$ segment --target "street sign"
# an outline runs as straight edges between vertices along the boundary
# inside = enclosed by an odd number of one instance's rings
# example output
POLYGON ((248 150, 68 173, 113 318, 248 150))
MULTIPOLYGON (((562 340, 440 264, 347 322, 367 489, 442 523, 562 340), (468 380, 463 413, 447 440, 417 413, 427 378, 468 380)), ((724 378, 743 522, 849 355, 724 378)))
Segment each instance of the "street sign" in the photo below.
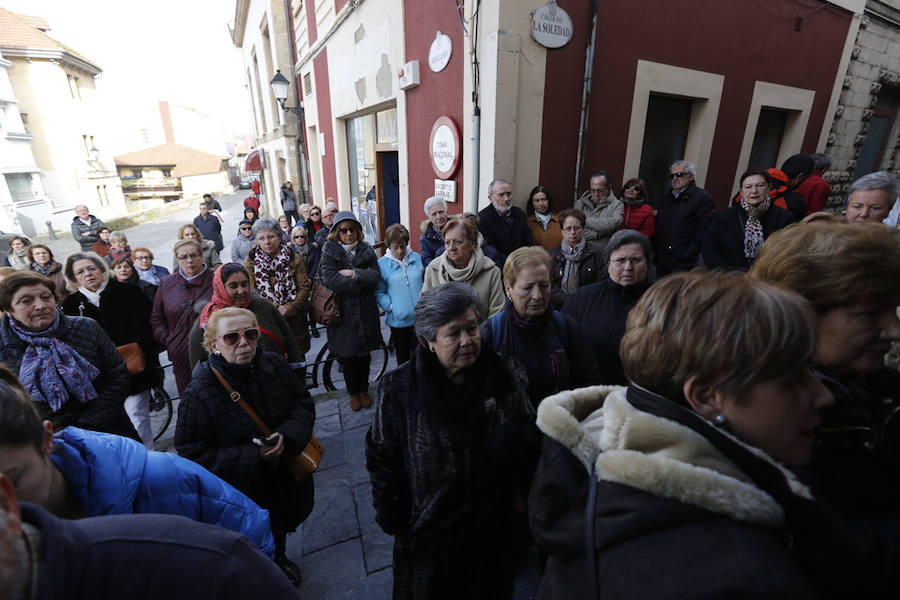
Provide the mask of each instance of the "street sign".
POLYGON ((453 120, 447 116, 441 116, 435 122, 431 132, 429 144, 432 166, 435 173, 440 179, 450 179, 457 170, 460 162, 461 144, 459 129, 453 120))
POLYGON ((456 198, 457 182, 453 180, 448 180, 434 179, 434 196, 436 196, 444 199, 448 202, 455 202, 456 198))
POLYGON ((547 5, 537 8, 533 13, 532 36, 538 43, 548 48, 560 48, 571 40, 573 33, 573 22, 565 10, 558 6, 555 0, 549 0, 547 5))
POLYGON ((439 72, 443 70, 449 62, 452 52, 452 39, 438 30, 435 38, 430 47, 428 59, 429 67, 433 72, 439 72))

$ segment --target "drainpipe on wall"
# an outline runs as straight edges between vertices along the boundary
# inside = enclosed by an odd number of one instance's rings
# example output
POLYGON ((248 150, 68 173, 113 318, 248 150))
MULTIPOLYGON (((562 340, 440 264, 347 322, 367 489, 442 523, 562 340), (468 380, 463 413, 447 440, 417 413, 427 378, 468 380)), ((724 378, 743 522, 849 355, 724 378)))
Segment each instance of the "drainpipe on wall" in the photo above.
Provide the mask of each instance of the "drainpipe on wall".
POLYGON ((583 168, 585 136, 589 120, 589 110, 591 93, 593 62, 597 31, 598 4, 597 0, 591 0, 592 15, 592 25, 590 41, 586 51, 585 71, 584 80, 578 145, 575 176, 573 190, 573 202, 579 198, 579 186, 581 174, 583 168))
POLYGON ((303 108, 303 103, 300 97, 300 83, 297 72, 297 56, 293 14, 291 6, 291 0, 284 0, 285 14, 288 26, 290 53, 291 75, 294 103, 300 110, 296 115, 297 121, 297 154, 299 179, 297 205, 307 203, 309 184, 308 177, 309 169, 305 139, 305 124, 302 116, 303 108))
POLYGON ((471 212, 478 214, 478 208, 479 190, 480 184, 479 180, 480 164, 480 107, 476 104, 474 108, 473 121, 473 142, 472 153, 473 157, 472 161, 473 165, 473 183, 471 212))

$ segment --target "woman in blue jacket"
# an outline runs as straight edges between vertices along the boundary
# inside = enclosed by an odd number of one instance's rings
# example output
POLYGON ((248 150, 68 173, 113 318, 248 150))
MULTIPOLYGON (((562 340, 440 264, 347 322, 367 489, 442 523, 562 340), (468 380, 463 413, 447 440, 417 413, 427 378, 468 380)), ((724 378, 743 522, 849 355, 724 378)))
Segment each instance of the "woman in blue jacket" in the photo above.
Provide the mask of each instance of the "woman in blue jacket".
POLYGON ((41 423, 27 393, 8 369, 0 367, 0 471, 10 477, 20 500, 38 504, 57 516, 68 519, 105 515, 140 513, 174 514, 235 531, 246 536, 270 557, 274 555, 274 543, 267 511, 260 508, 239 491, 197 464, 171 453, 149 451, 141 444, 125 437, 68 427, 54 437, 49 420, 41 423))
POLYGON ((377 260, 382 278, 375 291, 377 303, 386 314, 385 322, 390 328, 398 365, 408 362, 415 341, 413 312, 423 285, 425 267, 421 256, 408 248, 410 236, 408 229, 400 223, 389 227, 385 233, 385 241, 388 245, 384 256, 377 260))

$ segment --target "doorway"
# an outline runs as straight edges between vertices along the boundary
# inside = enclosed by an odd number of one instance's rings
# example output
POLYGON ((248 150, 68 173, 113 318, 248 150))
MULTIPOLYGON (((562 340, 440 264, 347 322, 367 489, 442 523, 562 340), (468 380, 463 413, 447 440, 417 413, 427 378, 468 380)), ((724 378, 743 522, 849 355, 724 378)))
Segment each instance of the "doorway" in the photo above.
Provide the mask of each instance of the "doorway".
POLYGON ((669 188, 669 169, 672 163, 683 158, 689 129, 693 103, 691 99, 681 98, 651 94, 648 105, 642 150, 638 176, 643 179, 648 190, 649 202, 654 208, 658 207, 661 200, 669 188))

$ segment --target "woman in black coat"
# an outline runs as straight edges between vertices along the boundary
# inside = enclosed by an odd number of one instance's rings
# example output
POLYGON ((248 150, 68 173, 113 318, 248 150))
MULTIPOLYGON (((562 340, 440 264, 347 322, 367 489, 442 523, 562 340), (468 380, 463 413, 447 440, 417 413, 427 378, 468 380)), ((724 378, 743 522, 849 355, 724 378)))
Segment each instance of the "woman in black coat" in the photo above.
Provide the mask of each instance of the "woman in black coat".
POLYGON ((762 169, 752 168, 743 173, 740 180, 740 194, 737 201, 725 209, 715 214, 707 228, 703 239, 702 253, 704 264, 708 269, 719 269, 726 270, 735 269, 745 271, 752 265, 764 242, 771 234, 787 226, 794 220, 790 211, 774 205, 769 195, 770 187, 766 171, 762 169))
POLYGON ((584 212, 579 209, 567 208, 560 212, 558 217, 562 231, 563 240, 561 244, 549 250, 552 261, 551 274, 551 306, 559 310, 568 298, 575 294, 578 289, 603 279, 605 275, 605 266, 602 253, 583 237, 586 220, 584 212))
POLYGON ((372 400, 368 392, 368 380, 371 357, 370 352, 385 345, 381 334, 379 311, 375 296, 375 290, 381 278, 376 256, 372 247, 364 241, 360 223, 350 211, 341 211, 335 217, 334 224, 322 249, 321 266, 321 278, 325 287, 339 294, 342 319, 338 324, 327 326, 328 347, 337 357, 343 369, 347 391, 350 397, 350 406, 353 411, 371 407, 372 400))
POLYGON ((162 384, 162 373, 159 368, 158 349, 153 338, 150 322, 152 303, 147 296, 138 286, 128 283, 121 283, 110 277, 105 261, 93 253, 76 253, 67 257, 64 272, 72 288, 78 289, 62 302, 62 310, 67 315, 91 318, 98 322, 117 347, 136 342, 144 356, 146 366, 143 371, 130 375, 129 393, 124 405, 127 412, 143 442, 149 449, 153 449, 153 437, 150 424, 149 406, 151 399, 150 388, 162 384))
POLYGON ((397 599, 468 598, 501 599, 510 597, 516 565, 523 501, 539 441, 532 407, 525 390, 526 376, 516 359, 501 357, 479 340, 479 298, 470 285, 454 282, 423 292, 415 310, 415 330, 422 344, 416 347, 410 360, 387 374, 378 389, 375 418, 366 440, 367 468, 370 472, 376 520, 385 532, 394 536, 393 597, 397 599))
POLYGON ((301 582, 299 568, 285 556, 286 536, 305 520, 313 508, 314 494, 313 478, 310 474, 297 483, 281 457, 299 455, 310 441, 315 419, 315 405, 302 382, 284 358, 258 349, 259 329, 254 313, 242 308, 228 307, 211 313, 204 336, 204 343, 210 354, 208 359, 197 364, 180 404, 174 442, 179 454, 196 462, 249 496, 256 503, 269 511, 275 542, 275 561, 296 586, 301 582), (217 370, 273 433, 267 437, 238 403, 233 401, 212 370, 217 370))

